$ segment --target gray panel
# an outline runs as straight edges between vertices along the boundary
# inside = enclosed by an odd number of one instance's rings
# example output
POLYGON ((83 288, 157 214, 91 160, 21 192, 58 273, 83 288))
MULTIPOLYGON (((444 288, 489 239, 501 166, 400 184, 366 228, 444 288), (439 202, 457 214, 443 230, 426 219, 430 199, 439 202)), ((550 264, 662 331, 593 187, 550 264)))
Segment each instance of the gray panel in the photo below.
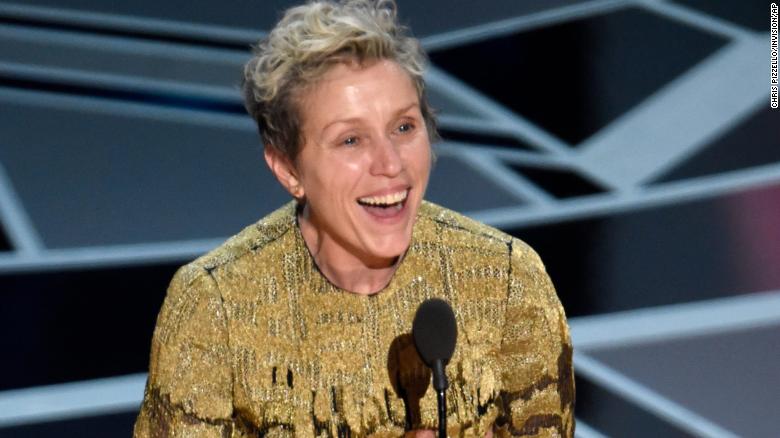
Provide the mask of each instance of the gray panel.
POLYGON ((195 4, 187 0, 177 0, 155 1, 148 0, 132 1, 76 0, 24 0, 24 5, 59 9, 77 14, 81 12, 117 15, 135 18, 170 21, 209 26, 236 27, 259 30, 269 27, 279 18, 279 11, 297 2, 286 0, 266 0, 259 2, 248 0, 233 1, 228 6, 219 2, 199 2, 195 4))
MULTIPOLYGON (((149 106, 147 114, 120 113, 87 98, 64 97, 40 93, 25 93, 34 99, 18 102, 15 94, 0 94, 0 116, 8 126, 8 135, 3 142, 0 157, 26 208, 48 247, 67 247, 219 237, 231 234, 288 199, 265 167, 258 138, 247 117, 246 129, 206 126, 184 115, 179 121, 154 116, 158 109, 149 106), (84 102, 93 102, 93 107, 84 110, 84 102), (69 107, 68 102, 81 105, 69 107)), ((442 155, 435 164, 428 190, 428 199, 459 211, 469 211, 519 204, 516 198, 457 158, 442 155)))
POLYGON ((701 11, 709 15, 715 16, 723 19, 752 29, 758 32, 764 31, 768 29, 768 6, 770 2, 761 0, 723 1, 699 0, 678 0, 675 2, 701 11))
POLYGON ((775 436, 780 427, 780 420, 777 416, 777 399, 780 380, 780 325, 719 334, 711 336, 688 337, 660 343, 655 343, 591 352, 591 355, 630 377, 742 436, 768 437, 775 436))
POLYGON ((684 161, 663 173, 655 182, 665 182, 716 174, 757 166, 780 162, 780 118, 776 111, 762 105, 763 108, 757 110, 736 126, 714 140, 704 148, 693 154, 684 161))
POLYGON ((440 115, 465 117, 478 118, 476 119, 483 118, 475 111, 462 104, 443 93, 437 90, 438 89, 429 82, 427 84, 427 91, 429 102, 439 116, 440 115))
POLYGON ((47 246, 61 247, 100 245, 228 236, 289 199, 266 169, 257 136, 247 117, 245 128, 219 127, 198 122, 197 113, 182 112, 180 119, 165 117, 153 107, 132 112, 117 104, 44 94, 0 93, 0 115, 5 127, 0 149, 0 157, 24 205, 47 246), (29 94, 36 99, 16 99, 29 94))
POLYGON ((462 0, 417 1, 409 0, 398 0, 401 17, 408 22, 416 35, 425 36, 442 33, 504 20, 510 17, 517 17, 557 8, 561 6, 584 3, 582 0, 498 0, 484 1, 462 0))
POLYGON ((10 25, 0 25, 0 62, 15 64, 80 71, 92 74, 103 74, 120 75, 136 80, 175 81, 180 83, 223 87, 236 90, 241 78, 242 64, 250 57, 248 52, 190 46, 185 44, 143 41, 119 37, 100 36, 64 31, 55 31, 10 25))
MULTIPOLYGON (((303 1, 285 0, 267 0, 260 2, 245 0, 231 2, 229 8, 218 2, 199 2, 195 8, 190 1, 184 0, 117 2, 108 2, 101 0, 25 0, 26 4, 66 9, 73 11, 85 11, 186 22, 216 26, 233 27, 237 26, 248 29, 269 29, 287 7, 299 4, 303 1)), ((482 24, 486 22, 502 20, 508 17, 528 14, 554 8, 563 5, 583 3, 575 0, 526 0, 521 2, 513 0, 496 0, 485 2, 475 2, 471 0, 456 0, 422 1, 398 0, 402 20, 409 23, 417 36, 424 36, 482 24)))
POLYGON ((507 191, 494 182, 475 171, 472 167, 457 158, 449 156, 440 156, 434 165, 426 196, 429 200, 457 211, 466 212, 498 207, 522 204, 507 191))

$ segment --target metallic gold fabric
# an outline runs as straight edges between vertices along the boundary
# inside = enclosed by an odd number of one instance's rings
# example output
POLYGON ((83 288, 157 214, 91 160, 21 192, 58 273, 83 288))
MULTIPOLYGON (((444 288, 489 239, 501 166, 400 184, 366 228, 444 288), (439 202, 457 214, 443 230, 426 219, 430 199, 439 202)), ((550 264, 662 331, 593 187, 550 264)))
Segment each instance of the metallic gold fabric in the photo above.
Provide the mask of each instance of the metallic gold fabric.
POLYGON ((141 410, 135 426, 135 437, 362 436, 402 436, 405 430, 437 427, 436 400, 428 369, 420 362, 409 333, 416 308, 426 298, 441 297, 452 303, 459 329, 457 348, 447 370, 451 386, 447 394, 449 436, 481 437, 495 423, 496 436, 573 436, 573 385, 571 359, 572 351, 564 313, 537 253, 519 240, 433 204, 424 201, 414 228, 412 244, 387 288, 372 296, 360 296, 336 288, 317 270, 296 225, 294 204, 289 204, 227 241, 219 248, 180 269, 173 280, 159 316, 153 339, 149 377, 141 410))

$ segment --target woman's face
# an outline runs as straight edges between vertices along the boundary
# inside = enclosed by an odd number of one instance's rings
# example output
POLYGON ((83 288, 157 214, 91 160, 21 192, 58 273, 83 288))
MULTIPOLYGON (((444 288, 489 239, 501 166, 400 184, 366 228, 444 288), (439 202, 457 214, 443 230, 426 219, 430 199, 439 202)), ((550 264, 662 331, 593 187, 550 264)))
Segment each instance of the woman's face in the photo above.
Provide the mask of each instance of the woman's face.
POLYGON ((410 244, 412 229, 429 177, 431 162, 430 141, 421 113, 416 89, 409 75, 393 61, 381 60, 364 65, 340 63, 331 68, 315 86, 303 93, 299 102, 302 124, 303 144, 296 161, 290 168, 290 185, 283 182, 294 195, 305 197, 304 216, 318 233, 320 257, 354 257, 372 268, 389 266, 410 244))

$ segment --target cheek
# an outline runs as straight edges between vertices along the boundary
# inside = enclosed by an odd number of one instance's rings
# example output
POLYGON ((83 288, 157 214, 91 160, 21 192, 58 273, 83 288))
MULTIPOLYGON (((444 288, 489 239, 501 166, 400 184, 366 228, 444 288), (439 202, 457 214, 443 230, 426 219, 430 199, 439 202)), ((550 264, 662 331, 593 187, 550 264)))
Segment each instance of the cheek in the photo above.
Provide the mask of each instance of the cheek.
MULTIPOLYGON (((334 206, 336 201, 348 202, 352 202, 359 193, 359 186, 363 173, 364 164, 357 160, 340 160, 336 161, 326 161, 321 164, 321 171, 315 183, 317 189, 323 196, 323 197, 332 201, 334 206)), ((341 206, 333 208, 343 208, 341 206)))
POLYGON ((363 187, 364 183, 370 185, 367 181, 370 177, 370 170, 372 163, 372 157, 367 151, 360 151, 341 160, 334 167, 334 179, 336 183, 344 193, 352 198, 358 196, 363 195, 366 189, 370 189, 372 187, 363 187))
POLYGON ((430 146, 426 141, 416 145, 410 154, 408 166, 413 169, 416 176, 422 181, 427 181, 431 170, 432 158, 432 151, 430 146))
POLYGON ((309 158, 305 167, 301 169, 301 175, 302 179, 310 188, 310 190, 317 190, 327 192, 333 188, 342 187, 357 173, 360 166, 359 160, 352 157, 345 157, 332 154, 321 154, 309 158))

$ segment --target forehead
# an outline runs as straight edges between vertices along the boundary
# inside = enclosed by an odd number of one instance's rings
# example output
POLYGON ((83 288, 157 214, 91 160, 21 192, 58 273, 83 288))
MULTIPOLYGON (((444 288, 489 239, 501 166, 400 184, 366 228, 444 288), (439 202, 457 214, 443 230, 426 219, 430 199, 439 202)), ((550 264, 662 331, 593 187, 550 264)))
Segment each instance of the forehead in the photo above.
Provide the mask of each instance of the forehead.
POLYGON ((391 60, 381 59, 360 63, 354 60, 336 63, 322 74, 316 82, 302 91, 299 97, 303 104, 304 112, 316 103, 328 105, 330 112, 337 111, 341 108, 337 105, 363 105, 375 103, 379 99, 389 104, 395 100, 406 102, 417 94, 415 85, 410 75, 398 64, 391 60))

